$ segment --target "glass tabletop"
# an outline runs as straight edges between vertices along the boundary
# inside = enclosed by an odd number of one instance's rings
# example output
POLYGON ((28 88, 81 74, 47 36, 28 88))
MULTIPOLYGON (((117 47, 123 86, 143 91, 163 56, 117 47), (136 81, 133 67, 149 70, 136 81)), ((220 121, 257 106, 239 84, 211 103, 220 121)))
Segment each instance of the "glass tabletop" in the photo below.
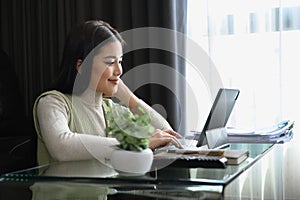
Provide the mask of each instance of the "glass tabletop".
POLYGON ((210 168, 165 168, 157 170, 153 170, 142 176, 123 176, 119 174, 113 169, 96 160, 64 162, 58 162, 10 173, 4 174, 0 176, 0 193, 4 193, 9 197, 14 197, 18 194, 22 199, 82 199, 134 199, 138 198, 149 199, 197 199, 201 198, 218 199, 223 198, 225 186, 236 178, 266 154, 275 144, 230 144, 229 149, 245 149, 249 151, 249 156, 245 161, 238 165, 227 165, 227 167, 222 169, 210 168))
POLYGON ((154 170, 142 176, 121 176, 113 169, 95 160, 83 161, 59 162, 24 170, 11 173, 3 174, 1 177, 1 181, 5 180, 22 181, 27 180, 50 181, 59 181, 96 183, 115 184, 135 184, 149 186, 149 184, 158 185, 161 187, 165 187, 177 185, 180 183, 180 185, 219 185, 223 186, 227 184, 252 165, 268 151, 271 149, 274 144, 231 144, 227 149, 245 149, 249 151, 249 156, 245 161, 238 165, 227 165, 227 167, 223 169, 209 168, 166 168, 154 170))

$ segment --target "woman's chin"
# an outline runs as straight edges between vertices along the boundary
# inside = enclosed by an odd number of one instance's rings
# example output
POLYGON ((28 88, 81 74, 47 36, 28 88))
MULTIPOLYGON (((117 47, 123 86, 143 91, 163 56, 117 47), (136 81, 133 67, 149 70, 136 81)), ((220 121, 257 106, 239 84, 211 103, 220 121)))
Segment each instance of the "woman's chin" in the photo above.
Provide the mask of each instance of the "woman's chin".
POLYGON ((110 90, 103 91, 105 92, 101 91, 103 93, 103 97, 112 97, 117 93, 118 89, 118 87, 113 87, 115 88, 111 88, 110 90))
POLYGON ((111 95, 103 94, 104 99, 105 98, 109 98, 113 96, 111 95))
POLYGON ((113 97, 115 93, 116 92, 105 92, 104 94, 103 92, 103 97, 113 97))

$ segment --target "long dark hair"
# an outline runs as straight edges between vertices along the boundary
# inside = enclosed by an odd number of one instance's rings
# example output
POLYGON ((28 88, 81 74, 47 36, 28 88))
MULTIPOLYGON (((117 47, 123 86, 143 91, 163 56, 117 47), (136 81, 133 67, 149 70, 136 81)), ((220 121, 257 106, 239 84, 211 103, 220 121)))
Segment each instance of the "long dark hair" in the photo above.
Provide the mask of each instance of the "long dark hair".
POLYGON ((99 51, 104 44, 110 41, 119 41, 124 46, 124 41, 118 31, 111 26, 106 22, 99 20, 91 20, 83 23, 79 24, 72 29, 69 34, 66 40, 63 53, 61 64, 61 72, 57 80, 54 85, 54 89, 66 94, 71 94, 80 95, 88 86, 90 80, 91 72, 92 59, 86 59, 88 55, 92 52, 95 54, 99 51), (76 67, 78 59, 81 59, 85 64, 79 75, 76 67), (74 88, 75 78, 78 82, 76 88, 74 88))

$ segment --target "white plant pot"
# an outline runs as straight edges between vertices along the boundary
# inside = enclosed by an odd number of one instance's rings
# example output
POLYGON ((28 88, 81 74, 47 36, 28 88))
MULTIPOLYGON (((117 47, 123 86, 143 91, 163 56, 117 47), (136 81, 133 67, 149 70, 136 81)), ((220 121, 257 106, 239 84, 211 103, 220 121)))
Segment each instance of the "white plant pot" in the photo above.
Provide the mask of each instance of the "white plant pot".
POLYGON ((112 153, 111 158, 111 162, 112 166, 120 175, 131 176, 136 176, 143 175, 149 171, 150 171, 153 160, 153 154, 152 150, 149 148, 139 152, 135 151, 128 151, 120 149, 115 149, 112 153))

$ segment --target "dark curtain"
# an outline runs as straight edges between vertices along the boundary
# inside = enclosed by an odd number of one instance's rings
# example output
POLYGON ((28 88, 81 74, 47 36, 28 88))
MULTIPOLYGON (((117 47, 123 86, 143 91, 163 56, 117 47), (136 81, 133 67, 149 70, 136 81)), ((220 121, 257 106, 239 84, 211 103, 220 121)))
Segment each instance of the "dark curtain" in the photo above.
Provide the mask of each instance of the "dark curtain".
MULTIPOLYGON (((59 65, 66 36, 71 27, 75 24, 90 19, 100 19, 108 22, 114 27, 121 32, 143 27, 158 27, 170 29, 182 33, 186 33, 186 0, 1 0, 0 16, 1 24, 0 46, 10 57, 13 62, 14 67, 18 77, 19 86, 25 105, 26 114, 30 119, 32 116, 32 106, 36 97, 43 91, 49 87, 58 74, 59 70, 59 65)), ((162 113, 176 130, 184 132, 185 128, 184 116, 185 112, 185 88, 184 83, 178 83, 172 76, 174 75, 166 73, 167 74, 160 74, 161 78, 170 78, 175 88, 171 89, 163 84, 157 83, 153 83, 150 78, 148 84, 144 84, 134 90, 138 96, 162 113)), ((148 63, 159 63, 185 76, 185 61, 182 56, 178 56, 176 52, 170 52, 163 49, 148 48, 144 48, 127 52, 124 56, 124 61, 123 66, 125 74, 136 67, 148 63)), ((169 38, 165 38, 170 43, 177 44, 175 39, 169 38)), ((153 65, 148 65, 149 74, 153 65)), ((127 81, 132 81, 136 78, 132 77, 127 81)), ((180 45, 184 45, 184 41, 180 41, 180 45)))

